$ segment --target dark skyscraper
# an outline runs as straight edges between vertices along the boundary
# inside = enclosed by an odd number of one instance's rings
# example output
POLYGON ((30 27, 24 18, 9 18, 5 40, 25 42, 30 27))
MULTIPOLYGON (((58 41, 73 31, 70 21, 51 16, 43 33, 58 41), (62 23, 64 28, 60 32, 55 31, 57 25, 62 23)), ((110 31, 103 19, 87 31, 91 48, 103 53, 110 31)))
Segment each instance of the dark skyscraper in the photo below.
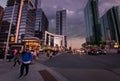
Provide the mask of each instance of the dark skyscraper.
POLYGON ((20 4, 21 0, 11 0, 7 0, 7 6, 6 4, 7 8, 9 6, 14 6, 14 2, 16 1, 17 4, 20 4))
POLYGON ((99 18, 98 7, 98 0, 89 0, 84 10, 85 22, 86 25, 87 35, 86 41, 92 44, 94 44, 99 45, 101 40, 101 32, 100 27, 99 20, 98 16, 99 18))
POLYGON ((113 7, 106 12, 101 18, 101 24, 102 32, 102 36, 105 42, 112 42, 110 43, 116 42, 120 43, 120 7, 118 6, 114 6, 116 7, 113 7))
POLYGON ((57 11, 56 16, 56 34, 60 35, 64 35, 67 36, 67 21, 66 23, 67 19, 67 15, 66 10, 59 10, 61 11, 57 11))
POLYGON ((65 37, 65 45, 67 48, 67 14, 66 10, 59 10, 61 11, 57 11, 56 14, 56 34, 60 35, 64 35, 65 37))
POLYGON ((3 6, 2 8, 0 5, 0 30, 1 28, 1 24, 4 12, 3 6))
POLYGON ((2 46, 2 48, 5 48, 8 36, 10 26, 11 26, 11 30, 9 38, 11 36, 15 36, 16 31, 14 30, 16 30, 18 15, 19 6, 18 5, 14 5, 14 6, 9 5, 4 9, 4 13, 1 26, 0 35, 0 39, 1 37, 0 42, 0 46, 2 46))
POLYGON ((48 20, 43 10, 41 9, 43 8, 40 8, 36 9, 35 13, 36 11, 36 17, 35 30, 35 36, 39 37, 40 39, 44 39, 45 31, 48 31, 48 23, 49 25, 48 20))
MULTIPOLYGON (((38 31, 36 28, 37 26, 42 28, 41 31, 43 31, 44 29, 44 31, 48 29, 48 23, 47 18, 43 12, 38 13, 39 9, 37 9, 37 4, 38 6, 37 1, 39 0, 8 0, 7 3, 7 7, 5 7, 5 12, 3 18, 1 27, 3 28, 0 31, 0 45, 2 46, 6 44, 9 33, 10 28, 11 28, 10 35, 10 36, 14 37, 14 41, 11 42, 9 39, 9 44, 14 43, 21 43, 26 39, 27 41, 27 38, 30 39, 30 37, 37 39, 38 43, 40 41, 38 40, 40 37, 35 35, 37 34, 35 33, 39 33, 40 35, 40 30, 38 27, 38 31), (34 36, 39 37, 37 38, 35 38, 36 37, 34 36), (43 14, 41 15, 40 13, 41 13, 43 14), (41 18, 39 19, 36 18, 41 18), (37 23, 39 24, 36 24, 37 23), (36 32, 37 31, 39 32, 36 32)), ((38 44, 36 45, 40 46, 38 44)))
MULTIPOLYGON (((5 9, 5 13, 3 19, 3 21, 7 21, 8 23, 13 24, 11 25, 15 27, 13 28, 12 26, 12 29, 16 30, 14 31, 13 31, 12 35, 16 36, 15 37, 15 42, 17 43, 21 43, 21 41, 23 37, 27 37, 34 36, 34 28, 33 28, 35 24, 35 12, 33 15, 33 9, 37 9, 36 8, 35 0, 8 0, 7 3, 7 7, 5 9)), ((9 28, 9 24, 7 27, 8 29, 6 30, 7 32, 9 28)))

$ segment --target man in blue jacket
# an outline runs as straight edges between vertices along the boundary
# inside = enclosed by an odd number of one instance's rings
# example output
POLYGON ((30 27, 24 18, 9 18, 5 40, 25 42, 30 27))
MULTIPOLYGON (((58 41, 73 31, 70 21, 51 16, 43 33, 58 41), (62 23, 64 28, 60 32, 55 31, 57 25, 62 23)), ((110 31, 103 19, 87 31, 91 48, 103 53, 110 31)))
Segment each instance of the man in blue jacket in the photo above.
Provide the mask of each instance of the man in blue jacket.
POLYGON ((19 78, 23 76, 23 73, 24 75, 25 77, 28 73, 29 71, 29 66, 31 62, 32 58, 32 55, 30 51, 28 50, 30 49, 27 49, 21 53, 22 59, 22 64, 20 70, 20 74, 19 78), (24 68, 25 69, 27 70, 25 72, 27 73, 24 74, 24 68))

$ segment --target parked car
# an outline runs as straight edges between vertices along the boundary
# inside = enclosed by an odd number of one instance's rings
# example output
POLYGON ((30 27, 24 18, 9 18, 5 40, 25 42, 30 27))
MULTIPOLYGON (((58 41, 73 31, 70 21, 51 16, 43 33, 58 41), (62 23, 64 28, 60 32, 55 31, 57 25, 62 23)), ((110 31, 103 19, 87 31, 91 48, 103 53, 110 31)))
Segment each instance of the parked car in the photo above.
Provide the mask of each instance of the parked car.
POLYGON ((105 56, 106 52, 106 51, 102 49, 99 49, 97 50, 99 55, 104 54, 105 56))

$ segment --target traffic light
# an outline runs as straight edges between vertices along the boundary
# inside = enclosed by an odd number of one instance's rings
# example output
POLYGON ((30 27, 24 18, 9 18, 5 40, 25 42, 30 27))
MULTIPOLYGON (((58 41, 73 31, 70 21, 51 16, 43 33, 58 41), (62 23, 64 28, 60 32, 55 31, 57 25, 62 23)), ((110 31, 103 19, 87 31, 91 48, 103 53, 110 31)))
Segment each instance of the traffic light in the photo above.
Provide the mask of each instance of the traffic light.
POLYGON ((10 38, 10 42, 15 42, 15 36, 11 36, 10 38))

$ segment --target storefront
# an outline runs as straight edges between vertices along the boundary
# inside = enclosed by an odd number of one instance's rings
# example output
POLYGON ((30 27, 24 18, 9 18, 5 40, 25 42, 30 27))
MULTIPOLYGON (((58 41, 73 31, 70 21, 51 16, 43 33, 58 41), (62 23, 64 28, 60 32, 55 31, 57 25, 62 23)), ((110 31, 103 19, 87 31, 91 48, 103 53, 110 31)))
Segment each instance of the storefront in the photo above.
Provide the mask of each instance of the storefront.
POLYGON ((40 39, 36 37, 25 37, 23 40, 25 47, 26 48, 30 49, 31 50, 40 49, 41 45, 40 47, 40 39))

